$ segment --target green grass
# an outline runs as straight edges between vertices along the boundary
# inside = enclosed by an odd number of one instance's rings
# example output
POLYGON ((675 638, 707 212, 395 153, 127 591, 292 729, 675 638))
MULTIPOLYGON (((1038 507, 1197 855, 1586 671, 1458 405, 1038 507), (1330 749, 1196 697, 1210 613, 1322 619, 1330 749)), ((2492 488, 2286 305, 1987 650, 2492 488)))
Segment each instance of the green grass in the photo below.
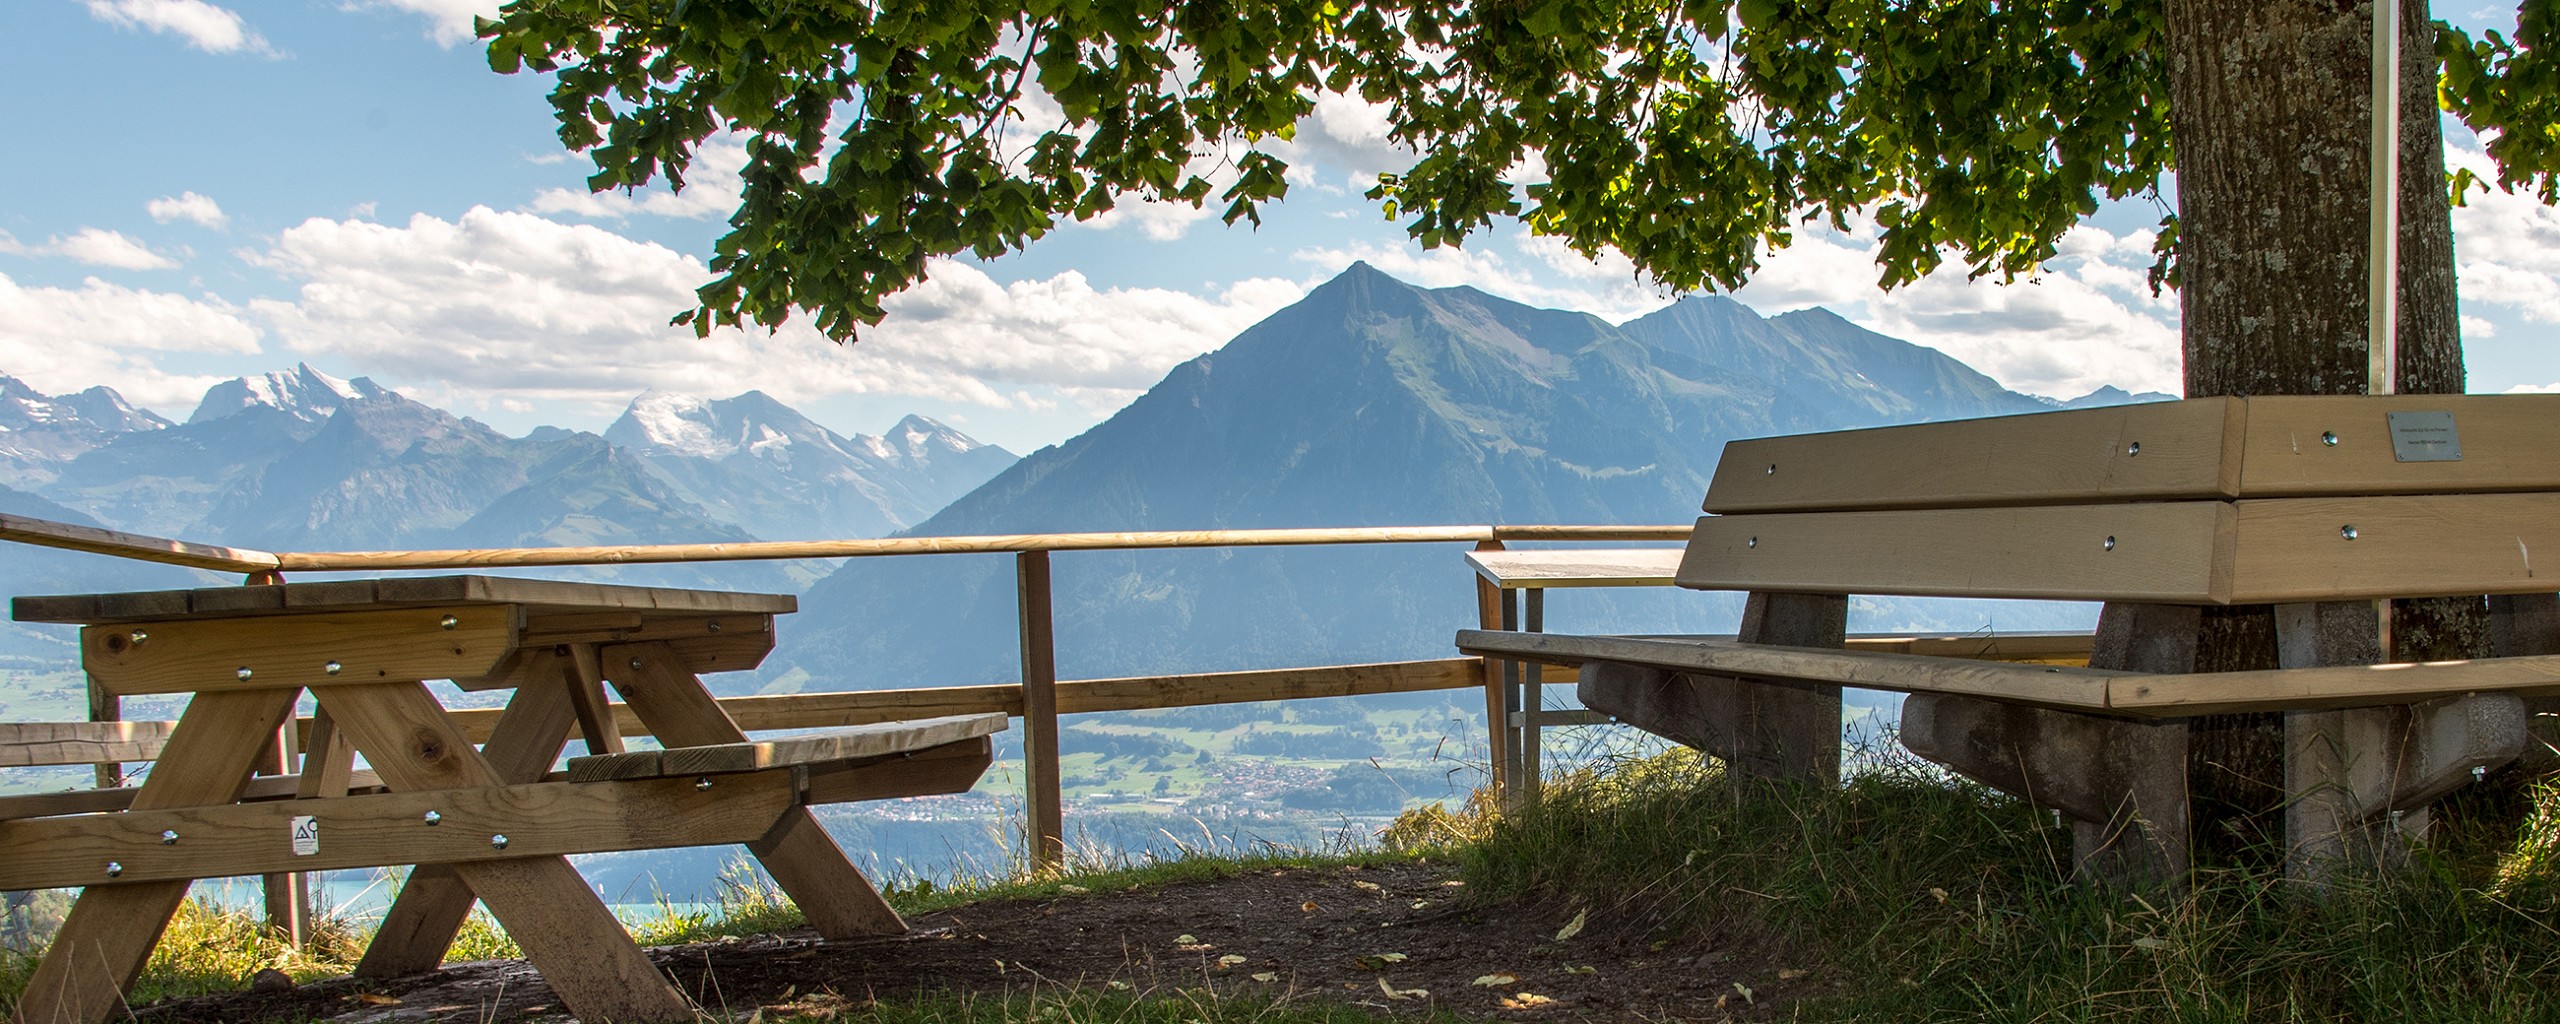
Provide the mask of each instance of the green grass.
MULTIPOLYGON (((1753 944, 1823 968, 1837 992, 1798 1007, 1800 1021, 2182 1022, 2327 1021, 2503 1022, 2560 1019, 2560 941, 2549 870, 2560 823, 2545 814, 2519 839, 2479 829, 2415 854, 2409 872, 2349 880, 2322 896, 2260 869, 2207 870, 2180 896, 2095 891, 2068 882, 2069 836, 2023 803, 1910 766, 1865 772, 1834 794, 1786 790, 1738 800, 1710 764, 1682 751, 1552 784, 1541 807, 1503 820, 1455 816, 1422 830, 1458 852, 1477 891, 1577 905, 1679 938, 1713 934, 1728 945, 1753 944)), ((2560 790, 2535 794, 2544 808, 2560 800, 2560 790)))

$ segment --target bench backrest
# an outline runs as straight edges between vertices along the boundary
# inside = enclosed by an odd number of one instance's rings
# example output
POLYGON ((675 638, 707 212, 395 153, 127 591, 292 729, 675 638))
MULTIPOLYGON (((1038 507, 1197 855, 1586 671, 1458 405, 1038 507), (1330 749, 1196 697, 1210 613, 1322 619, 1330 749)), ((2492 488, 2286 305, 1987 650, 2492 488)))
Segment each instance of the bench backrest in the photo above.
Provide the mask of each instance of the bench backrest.
POLYGON ((1678 574, 1680 585, 1702 589, 2099 600, 2218 604, 2553 591, 2560 562, 2560 395, 2216 398, 1739 441, 1728 444, 1678 574), (2542 571, 2531 566, 2536 549, 2549 552, 2542 571))

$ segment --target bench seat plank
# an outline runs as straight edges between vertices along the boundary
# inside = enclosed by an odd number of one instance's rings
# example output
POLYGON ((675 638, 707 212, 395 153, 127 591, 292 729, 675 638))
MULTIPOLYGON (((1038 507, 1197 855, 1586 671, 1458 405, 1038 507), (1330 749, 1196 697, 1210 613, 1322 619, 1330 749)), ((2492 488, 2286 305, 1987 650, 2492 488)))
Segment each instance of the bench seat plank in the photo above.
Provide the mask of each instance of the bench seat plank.
POLYGON ((1623 662, 1692 673, 1788 680, 1911 693, 1941 693, 2134 718, 2171 718, 2254 711, 2329 709, 2407 704, 2471 693, 2506 692, 2529 696, 2560 694, 2560 654, 2417 664, 2356 665, 2230 672, 2154 674, 2062 666, 1995 663, 1932 656, 1766 646, 1697 639, 1665 639, 1465 630, 1458 633, 1457 646, 1469 654, 1568 664, 1623 662))
POLYGON ((864 725, 793 737, 577 757, 567 761, 568 778, 574 782, 645 778, 685 777, 756 771, 778 766, 844 761, 918 751, 1002 731, 1009 720, 1004 714, 983 714, 864 725))
POLYGON ((1457 634, 1457 647, 1468 654, 1573 664, 1595 661, 1630 662, 1686 672, 1831 684, 1882 690, 1946 692, 2080 711, 2106 711, 2108 682, 2129 673, 2067 666, 2033 665, 1869 651, 1785 647, 1699 639, 1666 639, 1468 630, 1457 634))

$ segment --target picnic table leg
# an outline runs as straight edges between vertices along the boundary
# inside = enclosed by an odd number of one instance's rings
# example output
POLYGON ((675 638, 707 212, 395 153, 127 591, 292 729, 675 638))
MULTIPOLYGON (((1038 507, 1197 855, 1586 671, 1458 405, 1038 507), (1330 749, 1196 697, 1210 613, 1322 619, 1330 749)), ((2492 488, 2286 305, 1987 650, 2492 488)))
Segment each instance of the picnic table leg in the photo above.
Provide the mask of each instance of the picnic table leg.
MULTIPOLYGON (((1728 771, 1743 780, 1780 778, 1828 788, 1839 784, 1842 704, 1839 686, 1738 680, 1732 685, 1742 714, 1734 728, 1736 746, 1728 760, 1728 771)), ((1740 642, 1800 647, 1842 648, 1846 640, 1846 595, 1752 593, 1747 596, 1738 636, 1740 642)))
MULTIPOLYGON (((424 865, 413 868, 353 973, 358 978, 377 979, 421 974, 438 969, 478 897, 449 865, 424 865)), ((571 695, 565 687, 544 684, 556 675, 561 659, 547 650, 522 656, 509 669, 517 688, 482 749, 482 756, 503 782, 511 784, 536 782, 552 767, 576 719, 571 695)))
MULTIPOLYGON (((582 1019, 604 1021, 690 1021, 693 1007, 668 979, 652 965, 622 925, 563 857, 555 855, 451 865, 453 871, 491 910, 569 1011, 582 1019)), ((492 787, 504 784, 499 774, 472 746, 421 682, 352 684, 322 688, 317 695, 376 773, 396 792, 492 787)))
MULTIPOLYGON (((98 1024, 125 1012, 124 992, 138 975, 192 883, 184 880, 94 886, 83 891, 22 993, 13 1018, 16 1024, 98 1024)), ((260 747, 255 737, 272 734, 289 716, 299 689, 274 689, 201 693, 192 699, 131 806, 137 811, 235 803, 245 790, 260 747)))
MULTIPOLYGON (((1488 657, 1483 660, 1488 752, 1488 790, 1496 807, 1508 807, 1507 789, 1511 782, 1508 770, 1506 671, 1508 660, 1488 657)), ((1475 582, 1480 629, 1505 630, 1511 628, 1505 615, 1506 594, 1491 581, 1477 575, 1475 582)), ((1476 551, 1497 551, 1505 549, 1500 540, 1478 541, 1476 551)))
MULTIPOLYGON (((787 810, 768 834, 747 847, 820 934, 829 939, 902 934, 907 926, 803 806, 787 810)), ((625 701, 666 747, 740 742, 746 737, 672 647, 660 642, 607 647, 602 650, 603 669, 625 701)))

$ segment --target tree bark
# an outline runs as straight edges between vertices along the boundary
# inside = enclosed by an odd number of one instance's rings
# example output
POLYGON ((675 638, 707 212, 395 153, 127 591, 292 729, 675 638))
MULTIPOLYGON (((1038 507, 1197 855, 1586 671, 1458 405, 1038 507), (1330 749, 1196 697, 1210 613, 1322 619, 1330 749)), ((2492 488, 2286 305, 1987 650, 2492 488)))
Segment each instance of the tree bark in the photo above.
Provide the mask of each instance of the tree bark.
MULTIPOLYGON (((2366 389, 2371 151, 2371 3, 2324 3, 2311 0, 2164 0, 2177 169, 2183 347, 2187 396, 2364 393, 2366 389)), ((2402 9, 2397 391, 2459 394, 2465 387, 2441 127, 2435 101, 2434 31, 2425 0, 2409 0, 2402 9)), ((2215 716, 2196 723, 2191 769, 2199 854, 2217 860, 2263 848, 2283 796, 2281 729, 2275 716, 2215 716)), ((2394 609, 2395 656, 2462 657, 2486 653, 2486 612, 2476 598, 2401 602, 2394 609)), ((2275 668, 2271 609, 2260 606, 2219 610, 2205 617, 2198 658, 2200 671, 2275 668)))

